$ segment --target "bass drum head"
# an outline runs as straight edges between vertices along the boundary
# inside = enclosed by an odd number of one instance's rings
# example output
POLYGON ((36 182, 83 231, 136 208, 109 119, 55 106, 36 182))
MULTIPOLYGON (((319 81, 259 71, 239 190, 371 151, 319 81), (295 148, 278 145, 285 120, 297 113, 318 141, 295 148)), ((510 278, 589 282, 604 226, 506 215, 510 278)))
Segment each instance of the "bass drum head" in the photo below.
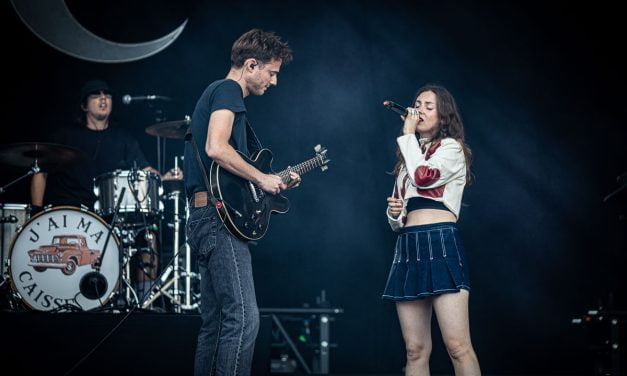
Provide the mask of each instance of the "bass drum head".
POLYGON ((57 310, 91 310, 105 305, 116 290, 120 273, 119 256, 119 241, 115 233, 111 232, 99 273, 106 279, 106 291, 97 293, 101 298, 92 299, 83 295, 80 290, 80 283, 83 276, 91 272, 96 272, 96 263, 102 255, 110 227, 104 220, 92 212, 69 206, 61 206, 49 209, 34 216, 22 227, 12 243, 9 258, 9 275, 13 289, 27 306, 35 310, 46 311, 57 310))

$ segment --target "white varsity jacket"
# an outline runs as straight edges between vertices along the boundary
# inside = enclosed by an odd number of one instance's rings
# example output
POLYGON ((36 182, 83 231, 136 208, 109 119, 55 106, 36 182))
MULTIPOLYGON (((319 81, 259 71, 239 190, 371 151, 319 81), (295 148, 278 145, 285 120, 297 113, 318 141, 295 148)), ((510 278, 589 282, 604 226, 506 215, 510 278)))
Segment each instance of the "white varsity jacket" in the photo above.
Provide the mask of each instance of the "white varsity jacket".
POLYGON ((417 139, 414 134, 399 136, 397 142, 405 162, 398 175, 394 184, 393 197, 403 199, 405 206, 398 218, 393 218, 387 213, 388 221, 393 231, 397 231, 405 225, 407 213, 406 206, 408 199, 414 197, 423 197, 441 202, 459 219, 461 203, 466 180, 466 163, 462 147, 459 142, 452 138, 445 138, 434 143, 428 142, 428 139, 417 139))

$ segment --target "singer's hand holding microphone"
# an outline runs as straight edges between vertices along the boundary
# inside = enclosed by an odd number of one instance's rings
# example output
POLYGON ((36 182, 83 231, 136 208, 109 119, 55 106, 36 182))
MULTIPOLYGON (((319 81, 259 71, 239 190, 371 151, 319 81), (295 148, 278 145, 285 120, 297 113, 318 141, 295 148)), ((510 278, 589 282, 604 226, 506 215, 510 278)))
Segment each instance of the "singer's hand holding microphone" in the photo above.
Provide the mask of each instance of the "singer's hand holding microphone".
POLYGON ((418 109, 411 107, 406 108, 392 101, 387 100, 383 102, 384 106, 400 115, 402 120, 404 120, 403 131, 404 134, 415 134, 418 123, 420 119, 420 115, 418 109))

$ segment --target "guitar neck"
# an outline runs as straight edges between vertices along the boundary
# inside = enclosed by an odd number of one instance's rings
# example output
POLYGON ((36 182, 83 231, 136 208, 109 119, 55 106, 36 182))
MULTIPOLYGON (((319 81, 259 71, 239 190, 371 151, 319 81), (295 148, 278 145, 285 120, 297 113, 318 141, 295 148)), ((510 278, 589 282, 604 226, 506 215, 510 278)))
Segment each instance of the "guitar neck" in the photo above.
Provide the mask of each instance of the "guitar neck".
POLYGON ((319 156, 315 157, 288 168, 275 174, 282 178, 282 181, 285 183, 289 182, 290 178, 289 173, 291 171, 295 172, 301 176, 317 167, 322 166, 323 162, 322 158, 319 156))

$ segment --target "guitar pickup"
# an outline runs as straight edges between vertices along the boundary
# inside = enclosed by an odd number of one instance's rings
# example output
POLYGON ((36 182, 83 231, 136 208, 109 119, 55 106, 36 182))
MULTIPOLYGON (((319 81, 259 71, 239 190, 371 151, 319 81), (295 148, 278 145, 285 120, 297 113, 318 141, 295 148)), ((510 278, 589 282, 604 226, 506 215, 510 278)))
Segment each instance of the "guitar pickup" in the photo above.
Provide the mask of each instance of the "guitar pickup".
POLYGON ((252 182, 248 181, 250 191, 254 201, 257 202, 259 202, 259 198, 256 191, 255 187, 252 182))

